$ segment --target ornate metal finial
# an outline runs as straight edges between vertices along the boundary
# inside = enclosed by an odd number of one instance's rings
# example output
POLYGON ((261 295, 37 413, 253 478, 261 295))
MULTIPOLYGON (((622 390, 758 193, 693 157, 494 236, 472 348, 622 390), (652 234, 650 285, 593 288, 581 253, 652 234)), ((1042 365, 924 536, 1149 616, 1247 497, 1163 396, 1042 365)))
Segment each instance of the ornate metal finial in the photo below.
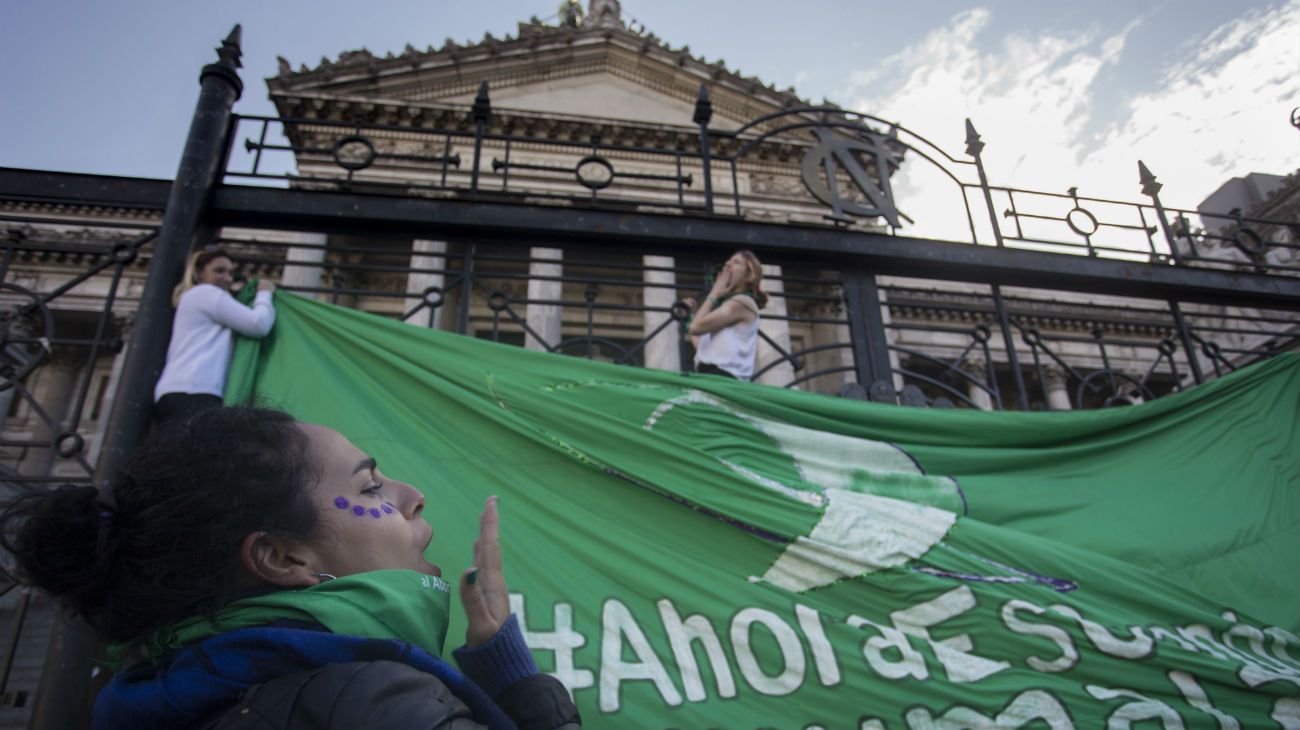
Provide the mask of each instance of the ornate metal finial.
POLYGON ((241 25, 236 24, 228 36, 216 50, 218 57, 217 62, 209 64, 202 69, 200 76, 200 84, 209 76, 216 76, 229 83, 234 88, 236 100, 242 95, 243 84, 238 74, 238 69, 242 66, 241 59, 242 55, 241 44, 242 30, 241 25))
POLYGON ((1144 195, 1153 196, 1159 193, 1162 188, 1162 184, 1158 183, 1155 177, 1143 162, 1139 160, 1138 164, 1140 181, 1142 185, 1142 191, 1144 195))
POLYGON ((965 120, 966 138, 966 153, 972 157, 977 157, 985 146, 969 118, 965 120))
POLYGON ((241 43, 242 35, 242 25, 236 24, 228 36, 216 50, 220 61, 228 63, 234 68, 238 68, 242 67, 241 59, 242 55, 241 43))
POLYGON ((582 23, 585 13, 579 0, 563 0, 558 8, 559 25, 563 27, 576 27, 582 23))
POLYGON ((481 83, 472 106, 471 117, 476 123, 481 122, 486 123, 490 117, 491 111, 488 90, 488 84, 485 79, 481 83))
POLYGON ((698 125, 706 125, 710 122, 712 114, 712 107, 706 84, 701 83, 693 117, 693 121, 698 125))

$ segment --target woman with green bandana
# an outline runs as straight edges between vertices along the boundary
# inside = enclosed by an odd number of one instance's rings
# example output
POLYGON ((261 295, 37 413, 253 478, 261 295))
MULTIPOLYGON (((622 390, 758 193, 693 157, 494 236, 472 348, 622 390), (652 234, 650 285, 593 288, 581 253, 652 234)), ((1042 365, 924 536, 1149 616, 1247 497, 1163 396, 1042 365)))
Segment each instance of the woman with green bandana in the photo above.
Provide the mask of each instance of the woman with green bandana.
POLYGON ((251 408, 219 408, 159 431, 131 458, 114 485, 115 506, 102 505, 94 488, 70 487, 18 499, 0 518, 0 542, 15 556, 21 577, 91 623, 126 668, 96 698, 95 730, 210 728, 369 728, 574 730, 581 721, 563 685, 538 672, 509 606, 500 553, 497 499, 487 500, 471 565, 460 577, 460 595, 468 620, 465 645, 454 653, 460 672, 442 658, 451 591, 439 568, 422 557, 433 535, 420 491, 383 475, 375 461, 330 428, 295 422, 285 413, 251 408))

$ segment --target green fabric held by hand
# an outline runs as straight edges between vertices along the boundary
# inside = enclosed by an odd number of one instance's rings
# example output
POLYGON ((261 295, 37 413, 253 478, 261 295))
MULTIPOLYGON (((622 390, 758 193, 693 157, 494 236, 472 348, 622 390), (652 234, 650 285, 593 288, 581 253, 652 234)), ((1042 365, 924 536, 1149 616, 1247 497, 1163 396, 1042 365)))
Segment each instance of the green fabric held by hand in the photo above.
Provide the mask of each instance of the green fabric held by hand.
MULTIPOLYGON (((920 727, 959 723, 1013 727, 1038 711, 1050 727, 1105 727, 1114 715, 1140 723, 1143 712, 1173 712, 1188 727, 1207 726, 1207 702, 1251 728, 1288 722, 1300 681, 1300 492, 1300 358, 1289 354, 1143 406, 1074 413, 994 413, 887 406, 707 377, 619 366, 532 351, 418 327, 277 292, 277 326, 268 338, 237 343, 228 400, 258 394, 307 421, 331 425, 378 459, 384 472, 424 490, 436 536, 427 557, 451 570, 468 565, 483 498, 503 495, 503 545, 513 603, 542 667, 568 683, 589 727, 920 727), (686 621, 702 638, 680 644, 686 621)), ((459 610, 449 631, 464 630, 459 610)))
MULTIPOLYGON (((235 332, 236 343, 232 353, 223 400, 228 405, 247 403, 254 389, 256 373, 255 365, 261 350, 261 339, 245 337, 235 332)), ((250 278, 235 296, 236 300, 245 305, 251 307, 257 293, 258 278, 250 278)), ((278 290, 273 295, 273 306, 279 297, 278 290)))
POLYGON ((280 620, 291 620, 319 624, 333 633, 367 638, 400 640, 417 646, 435 656, 442 656, 450 614, 450 586, 443 579, 408 570, 382 570, 342 577, 302 589, 288 589, 241 599, 227 605, 210 617, 196 617, 156 632, 144 648, 150 659, 157 659, 170 651, 222 632, 267 625, 280 620))

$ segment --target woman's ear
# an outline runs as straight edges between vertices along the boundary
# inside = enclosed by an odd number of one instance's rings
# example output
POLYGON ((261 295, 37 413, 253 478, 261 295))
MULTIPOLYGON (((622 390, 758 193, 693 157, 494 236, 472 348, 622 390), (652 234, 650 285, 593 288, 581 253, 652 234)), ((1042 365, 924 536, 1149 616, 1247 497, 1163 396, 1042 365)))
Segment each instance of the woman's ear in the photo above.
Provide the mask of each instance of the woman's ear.
POLYGON ((263 531, 246 535, 240 545, 240 560, 248 574, 261 582, 287 588, 312 586, 318 583, 307 563, 308 554, 298 542, 283 538, 278 538, 263 531))

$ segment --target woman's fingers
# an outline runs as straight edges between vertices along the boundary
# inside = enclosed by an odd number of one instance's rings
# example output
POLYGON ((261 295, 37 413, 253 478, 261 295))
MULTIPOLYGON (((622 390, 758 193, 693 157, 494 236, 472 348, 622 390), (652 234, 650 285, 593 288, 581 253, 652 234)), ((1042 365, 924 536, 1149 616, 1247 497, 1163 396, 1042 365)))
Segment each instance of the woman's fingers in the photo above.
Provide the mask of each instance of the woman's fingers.
POLYGON ((488 592, 504 587, 504 579, 502 573, 502 558, 500 542, 500 525, 497 496, 493 496, 488 498, 481 516, 479 536, 474 545, 474 565, 482 571, 480 578, 488 592))
POLYGON ((498 498, 494 496, 488 499, 480 519, 480 534, 474 545, 474 565, 462 574, 461 596, 468 620, 466 639, 467 646, 478 646, 490 639, 507 619, 509 615, 509 596, 502 569, 498 504, 498 498))
POLYGON ((730 270, 724 268, 716 280, 714 285, 713 290, 717 292, 725 292, 729 290, 731 286, 731 275, 730 270))
POLYGON ((493 496, 488 498, 481 518, 479 544, 479 549, 475 564, 481 570, 480 583, 488 609, 503 622, 509 616, 509 604, 508 591, 504 577, 500 536, 499 497, 493 496))
POLYGON ((493 637, 508 616, 498 618, 491 610, 485 597, 478 567, 470 567, 464 571, 461 578, 460 595, 467 619, 466 645, 472 648, 482 645, 493 637))
POLYGON ((502 563, 500 545, 500 525, 497 496, 491 496, 487 500, 480 519, 480 526, 479 537, 475 545, 475 564, 486 570, 500 572, 502 563))

